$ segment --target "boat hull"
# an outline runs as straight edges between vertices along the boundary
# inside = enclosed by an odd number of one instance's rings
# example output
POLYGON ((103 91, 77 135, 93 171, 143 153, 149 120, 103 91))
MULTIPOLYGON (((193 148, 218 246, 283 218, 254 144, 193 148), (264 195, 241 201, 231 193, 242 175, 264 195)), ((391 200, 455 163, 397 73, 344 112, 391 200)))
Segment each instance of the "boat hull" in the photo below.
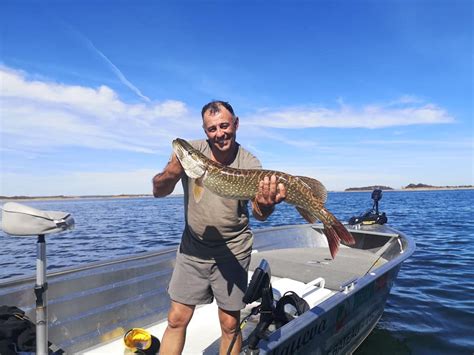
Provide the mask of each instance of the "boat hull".
MULTIPOLYGON (((265 354, 338 354, 353 352, 370 332, 381 316, 389 293, 402 263, 413 251, 415 246, 412 240, 391 228, 383 226, 364 227, 359 230, 350 230, 357 242, 353 248, 343 246, 335 261, 330 261, 326 242, 321 225, 295 225, 255 230, 253 259, 257 260, 258 256, 273 255, 289 256, 287 249, 326 253, 317 261, 310 260, 303 264, 295 266, 297 276, 305 273, 297 267, 306 267, 310 272, 308 277, 316 278, 324 274, 326 284, 332 295, 296 319, 275 331, 266 339, 258 343, 260 353, 265 354), (344 270, 336 270, 339 262, 341 269, 345 267, 345 253, 349 263, 353 255, 359 255, 354 266, 365 266, 352 275, 344 270)), ((122 337, 127 330, 133 327, 143 327, 166 321, 170 301, 166 291, 175 263, 176 247, 129 257, 48 273, 48 286, 49 341, 68 353, 80 353, 122 337)), ((0 282, 0 304, 19 306, 31 319, 35 319, 34 276, 0 282)), ((288 277, 284 273, 292 270, 283 263, 279 270, 277 260, 270 262, 274 277, 288 277)))
POLYGON ((273 333, 268 340, 261 340, 259 344, 261 354, 289 355, 294 354, 329 354, 333 355, 353 353, 370 333, 381 317, 392 285, 400 267, 393 269, 364 286, 345 294, 342 293, 322 303, 273 333))

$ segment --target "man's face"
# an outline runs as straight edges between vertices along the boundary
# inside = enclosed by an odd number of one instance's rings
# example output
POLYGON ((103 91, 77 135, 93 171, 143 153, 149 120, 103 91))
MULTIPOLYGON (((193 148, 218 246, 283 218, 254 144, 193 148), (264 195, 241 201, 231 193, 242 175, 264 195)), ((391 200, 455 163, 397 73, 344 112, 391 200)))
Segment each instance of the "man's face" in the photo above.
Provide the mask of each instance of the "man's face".
POLYGON ((226 152, 233 148, 236 137, 236 133, 238 126, 238 118, 234 121, 232 114, 224 107, 220 105, 220 111, 212 115, 209 110, 205 112, 203 119, 203 128, 212 146, 222 152, 226 152))

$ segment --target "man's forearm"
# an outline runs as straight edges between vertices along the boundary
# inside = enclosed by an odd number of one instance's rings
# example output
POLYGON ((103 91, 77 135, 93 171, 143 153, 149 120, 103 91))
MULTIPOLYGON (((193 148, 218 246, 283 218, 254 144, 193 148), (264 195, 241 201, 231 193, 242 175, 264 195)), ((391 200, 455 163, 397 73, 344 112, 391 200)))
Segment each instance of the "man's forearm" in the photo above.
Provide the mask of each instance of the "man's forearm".
POLYGON ((168 163, 164 170, 160 173, 154 176, 152 181, 153 185, 153 193, 154 197, 163 197, 169 195, 173 191, 176 184, 180 179, 183 172, 183 170, 177 158, 173 155, 171 159, 168 163))
POLYGON ((158 174, 154 176, 153 181, 153 193, 154 197, 163 197, 171 194, 178 180, 173 176, 171 176, 168 172, 164 171, 164 172, 158 174))

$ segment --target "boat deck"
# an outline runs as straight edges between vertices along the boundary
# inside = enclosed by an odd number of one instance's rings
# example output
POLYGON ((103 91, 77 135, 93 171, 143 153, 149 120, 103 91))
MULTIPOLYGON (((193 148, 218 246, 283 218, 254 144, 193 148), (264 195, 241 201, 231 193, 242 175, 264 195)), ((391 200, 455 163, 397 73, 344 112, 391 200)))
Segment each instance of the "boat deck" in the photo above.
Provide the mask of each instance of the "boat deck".
MULTIPOLYGON (((331 259, 326 248, 305 248, 283 249, 253 253, 250 269, 254 270, 259 264, 263 257, 269 262, 272 274, 272 283, 275 299, 290 290, 297 292, 307 300, 311 308, 322 302, 340 290, 340 285, 356 277, 360 277, 369 271, 373 266, 382 264, 387 261, 380 258, 378 254, 370 251, 351 249, 344 246, 339 252, 335 260, 331 259), (325 280, 325 287, 314 282, 321 277, 325 280)), ((217 315, 217 307, 216 302, 196 308, 194 316, 187 329, 187 339, 183 354, 215 354, 219 352, 220 327, 217 315)), ((83 354, 91 355, 124 353, 125 348, 122 337, 106 344, 87 350, 83 354)), ((168 323, 164 320, 145 329, 161 340, 168 323)), ((244 340, 254 328, 258 321, 258 316, 249 321, 243 332, 244 340)), ((242 317, 248 314, 254 305, 248 305, 242 312, 242 317)))
POLYGON ((294 248, 257 252, 253 254, 250 269, 253 270, 257 267, 262 259, 266 259, 270 266, 272 276, 283 278, 288 278, 306 283, 318 277, 324 277, 326 284, 326 288, 336 291, 340 291, 340 286, 350 280, 364 275, 371 269, 384 264, 388 261, 380 257, 381 251, 374 253, 368 250, 363 250, 346 247, 341 247, 335 259, 331 259, 330 255, 327 248, 294 248))

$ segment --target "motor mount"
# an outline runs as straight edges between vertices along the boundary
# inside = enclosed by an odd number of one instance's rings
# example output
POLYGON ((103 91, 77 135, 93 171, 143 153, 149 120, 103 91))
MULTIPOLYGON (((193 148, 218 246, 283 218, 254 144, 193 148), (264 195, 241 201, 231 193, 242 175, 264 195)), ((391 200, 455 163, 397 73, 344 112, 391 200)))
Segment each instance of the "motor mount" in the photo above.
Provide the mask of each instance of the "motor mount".
POLYGON ((371 197, 373 201, 373 208, 358 216, 354 216, 349 219, 348 223, 351 225, 365 224, 366 225, 374 224, 378 224, 382 225, 387 223, 388 219, 385 213, 379 213, 379 202, 382 198, 382 189, 374 189, 372 192, 371 197))

